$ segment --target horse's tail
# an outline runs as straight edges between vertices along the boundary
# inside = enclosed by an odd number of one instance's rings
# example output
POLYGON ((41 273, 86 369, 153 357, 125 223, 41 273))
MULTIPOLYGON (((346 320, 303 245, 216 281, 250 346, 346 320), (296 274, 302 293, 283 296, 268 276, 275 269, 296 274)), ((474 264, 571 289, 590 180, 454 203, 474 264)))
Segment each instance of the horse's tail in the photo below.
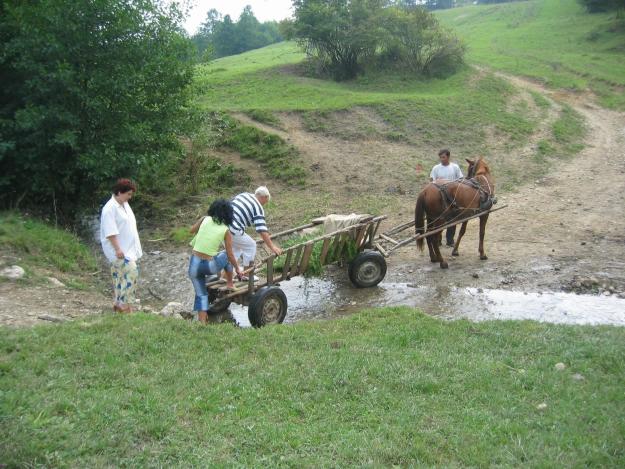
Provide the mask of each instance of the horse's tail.
MULTIPOLYGON (((419 195, 417 201, 415 209, 415 234, 423 234, 425 231, 424 224, 425 202, 425 189, 419 195)), ((420 251, 424 251, 424 242, 422 237, 417 240, 417 246, 420 251)))

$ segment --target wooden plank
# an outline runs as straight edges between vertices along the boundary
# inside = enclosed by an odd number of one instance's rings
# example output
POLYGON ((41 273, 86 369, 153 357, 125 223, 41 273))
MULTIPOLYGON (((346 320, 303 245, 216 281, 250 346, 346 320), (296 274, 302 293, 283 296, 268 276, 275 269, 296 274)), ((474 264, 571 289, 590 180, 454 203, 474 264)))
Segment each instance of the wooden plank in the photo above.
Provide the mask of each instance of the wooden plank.
POLYGON ((388 257, 389 255, 389 253, 384 249, 383 248, 379 243, 374 243, 374 247, 385 257, 388 257))
POLYGON ((362 244, 366 234, 368 227, 364 226, 359 228, 356 231, 356 247, 360 250, 362 244))
POLYGON ((285 261, 282 272, 281 280, 283 280, 287 279, 289 268, 290 270, 290 264, 293 251, 293 249, 289 249, 287 252, 285 261))
POLYGON ((373 223, 369 225, 365 239, 363 245, 363 247, 367 248, 371 248, 377 228, 376 224, 373 223))
POLYGON ((248 274, 248 292, 250 295, 255 291, 254 286, 255 268, 254 266, 248 274))
POLYGON ((305 245, 304 252, 302 258, 302 262, 300 263, 300 267, 298 270, 298 274, 303 274, 306 272, 311 256, 314 246, 315 242, 310 242, 305 245))
POLYGON ((273 282, 273 262, 275 258, 275 256, 270 256, 266 263, 267 269, 266 268, 267 276, 267 284, 271 285, 273 282))
MULTIPOLYGON (((318 225, 319 223, 312 222, 305 225, 300 226, 290 229, 285 230, 271 235, 272 240, 273 239, 304 230, 304 229, 313 227, 318 225)), ((260 244, 264 242, 262 239, 256 241, 257 244, 260 244)))
POLYGON ((426 233, 414 235, 400 242, 395 246, 388 250, 389 254, 403 246, 411 242, 421 238, 424 238, 442 231, 449 227, 461 224, 472 219, 477 218, 485 214, 497 211, 507 207, 507 205, 505 205, 486 211, 478 212, 468 217, 463 218, 444 225, 434 230, 428 231, 426 233))
POLYGON ((301 260, 301 256, 303 249, 303 245, 301 244, 299 245, 298 245, 297 249, 293 258, 293 260, 289 274, 287 278, 288 279, 299 274, 299 269, 300 265, 299 264, 301 260))
POLYGON ((351 230, 346 232, 340 233, 337 236, 336 243, 336 249, 334 253, 335 261, 342 261, 342 255, 345 244, 348 239, 355 237, 355 230, 351 230), (354 231, 353 235, 351 231, 354 231))
POLYGON ((409 222, 396 226, 385 232, 386 235, 392 235, 400 232, 415 225, 415 221, 414 220, 409 222))
POLYGON ((394 239, 389 236, 388 236, 383 233, 378 236, 394 244, 399 244, 399 241, 398 241, 394 239))
POLYGON ((332 238, 327 237, 323 241, 322 248, 320 256, 320 264, 322 265, 326 265, 324 264, 332 238))

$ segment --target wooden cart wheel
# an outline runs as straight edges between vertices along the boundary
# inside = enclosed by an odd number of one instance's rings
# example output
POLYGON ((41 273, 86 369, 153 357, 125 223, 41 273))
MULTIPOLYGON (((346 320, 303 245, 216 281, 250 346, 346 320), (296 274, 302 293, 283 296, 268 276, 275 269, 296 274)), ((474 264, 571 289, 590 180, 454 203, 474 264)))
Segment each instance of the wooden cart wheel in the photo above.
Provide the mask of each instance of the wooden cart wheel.
POLYGON ((348 269, 348 274, 351 281, 356 287, 361 288, 373 287, 382 281, 386 274, 387 268, 386 262, 383 256, 378 251, 368 251, 359 253, 354 260, 350 262, 348 269))
POLYGON ((248 317, 251 324, 255 327, 261 327, 270 324, 279 324, 283 322, 285 318, 287 310, 287 302, 286 295, 279 287, 271 286, 261 288, 256 292, 251 297, 248 309, 248 317))

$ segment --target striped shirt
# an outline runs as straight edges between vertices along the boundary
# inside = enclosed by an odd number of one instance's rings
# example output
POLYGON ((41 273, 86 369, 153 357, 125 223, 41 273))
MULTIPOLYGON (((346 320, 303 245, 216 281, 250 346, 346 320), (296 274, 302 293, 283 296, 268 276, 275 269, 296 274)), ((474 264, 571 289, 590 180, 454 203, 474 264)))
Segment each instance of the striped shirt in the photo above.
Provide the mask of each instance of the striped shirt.
POLYGON ((268 231, 266 224, 264 209, 253 193, 241 193, 232 199, 233 213, 233 221, 229 228, 231 233, 240 235, 244 233, 246 227, 254 225, 257 232, 263 232, 268 231))

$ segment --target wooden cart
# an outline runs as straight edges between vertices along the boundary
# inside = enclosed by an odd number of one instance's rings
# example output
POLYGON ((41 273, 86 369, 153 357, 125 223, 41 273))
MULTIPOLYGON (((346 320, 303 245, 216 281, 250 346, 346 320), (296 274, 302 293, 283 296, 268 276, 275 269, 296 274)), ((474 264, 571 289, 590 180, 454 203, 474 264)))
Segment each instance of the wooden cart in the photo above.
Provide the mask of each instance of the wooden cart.
MULTIPOLYGON (((273 253, 256 263, 249 275, 247 283, 238 282, 234 290, 224 289, 223 280, 213 277, 207 284, 211 306, 209 311, 210 315, 222 315, 232 303, 248 306, 248 318, 254 327, 282 323, 286 315, 288 301, 279 283, 305 273, 308 267, 315 244, 321 243, 320 261, 321 265, 348 260, 348 277, 357 288, 373 287, 380 283, 385 277, 387 269, 386 258, 403 246, 479 216, 505 208, 505 206, 479 212, 419 235, 413 235, 401 240, 396 240, 398 234, 415 225, 414 221, 404 223, 378 234, 379 226, 386 216, 368 217, 359 223, 284 249, 283 254, 285 260, 281 272, 274 271, 274 262, 277 256, 273 253), (348 240, 352 240, 357 252, 353 259, 345 259, 348 240), (255 274, 261 275, 265 278, 257 280, 255 274)), ((318 221, 281 232, 273 235, 272 239, 283 237, 315 226, 322 223, 318 221)))
MULTIPOLYGON (((319 243, 321 247, 319 259, 321 265, 344 261, 348 245, 355 246, 357 253, 348 263, 348 275, 353 284, 360 288, 376 286, 386 275, 386 260, 374 247, 378 229, 385 216, 367 217, 358 223, 315 238, 283 250, 284 263, 279 273, 274 268, 275 254, 270 255, 257 262, 249 274, 249 280, 245 283, 237 283, 234 290, 224 289, 223 281, 215 276, 207 282, 210 306, 209 314, 216 315, 224 313, 232 302, 248 307, 248 316, 251 324, 256 327, 283 322, 287 311, 287 299, 279 283, 305 273, 309 265, 314 246, 319 243), (259 280, 256 275, 264 277, 259 280)), ((322 222, 314 222, 272 235, 272 240, 317 226, 322 222)))

